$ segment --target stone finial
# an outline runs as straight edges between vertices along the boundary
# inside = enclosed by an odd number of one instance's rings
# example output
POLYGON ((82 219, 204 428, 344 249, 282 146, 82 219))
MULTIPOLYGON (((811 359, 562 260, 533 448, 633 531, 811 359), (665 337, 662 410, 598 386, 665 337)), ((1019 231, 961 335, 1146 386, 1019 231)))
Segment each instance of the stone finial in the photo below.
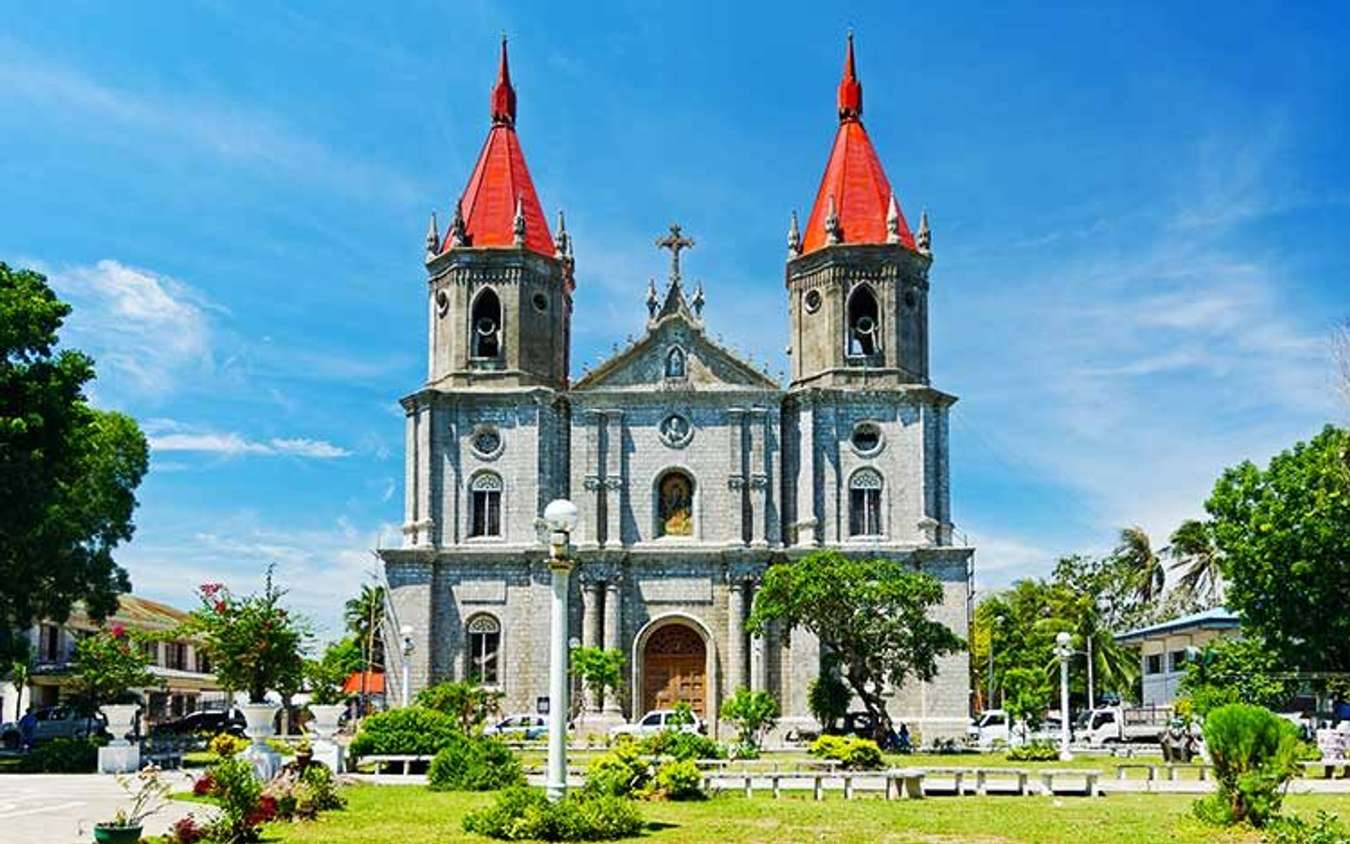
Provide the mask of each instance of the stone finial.
POLYGON ((790 222, 790 226, 788 234, 788 248, 789 258, 798 257, 802 252, 802 242, 797 213, 795 209, 791 211, 790 222))
POLYGON ((843 236, 833 194, 828 196, 827 212, 823 222, 825 230, 827 245, 833 245, 842 242, 843 236))
POLYGON ((701 280, 698 284, 691 302, 695 315, 700 317, 705 303, 704 289, 701 280))
POLYGON ((887 236, 886 243, 893 244, 899 243, 901 239, 900 234, 900 210, 894 193, 891 193, 889 200, 886 220, 887 236))
POLYGON ((924 209, 921 214, 920 223, 916 236, 916 245, 917 249, 921 254, 928 255, 932 255, 931 244, 931 233, 927 211, 924 209))
POLYGON ((470 245, 462 210, 462 200, 458 200, 455 206, 455 212, 447 234, 448 247, 465 246, 470 245))
POLYGON ((660 303, 658 292, 655 284, 654 279, 649 279, 649 284, 646 298, 646 302, 649 312, 649 317, 654 318, 660 303))
POLYGON ((566 229, 564 212, 559 208, 558 215, 558 224, 555 239, 556 246, 555 251, 555 257, 561 260, 569 260, 572 256, 572 245, 570 235, 566 229))
POLYGON ((513 224, 513 244, 518 247, 524 246, 526 233, 526 224, 523 203, 523 197, 518 195, 516 200, 513 224))
POLYGON ((440 244, 436 213, 433 209, 430 216, 429 224, 425 240, 426 252, 426 257, 428 261, 432 259, 438 254, 440 244))

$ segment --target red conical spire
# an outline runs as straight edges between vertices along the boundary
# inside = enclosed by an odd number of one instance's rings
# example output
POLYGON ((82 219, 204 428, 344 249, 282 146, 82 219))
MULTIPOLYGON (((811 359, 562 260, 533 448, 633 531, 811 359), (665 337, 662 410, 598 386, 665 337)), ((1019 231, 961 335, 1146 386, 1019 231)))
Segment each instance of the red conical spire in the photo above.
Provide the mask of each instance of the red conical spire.
POLYGON ((852 32, 850 31, 847 37, 846 57, 843 74, 838 90, 837 100, 839 117, 841 121, 860 118, 862 113, 862 86, 856 74, 852 32))
POLYGON ((801 250, 803 254, 834 244, 875 244, 898 243, 910 249, 917 248, 914 239, 892 190, 881 163, 860 120, 862 109, 862 89, 856 73, 852 33, 848 38, 843 77, 838 88, 838 109, 840 121, 833 147, 810 215, 802 235, 801 250))
POLYGON ((504 34, 501 43, 501 51, 498 77, 492 89, 490 100, 490 112, 493 123, 503 123, 509 125, 514 125, 516 114, 516 94, 510 80, 507 52, 507 40, 504 34))
POLYGON ((448 231, 441 248, 443 252, 458 247, 492 247, 523 248, 551 258, 555 257, 556 249, 528 170, 522 148, 514 126, 516 111, 516 95, 510 81, 505 39, 503 37, 498 77, 490 95, 492 127, 459 203, 463 222, 463 239, 448 231))

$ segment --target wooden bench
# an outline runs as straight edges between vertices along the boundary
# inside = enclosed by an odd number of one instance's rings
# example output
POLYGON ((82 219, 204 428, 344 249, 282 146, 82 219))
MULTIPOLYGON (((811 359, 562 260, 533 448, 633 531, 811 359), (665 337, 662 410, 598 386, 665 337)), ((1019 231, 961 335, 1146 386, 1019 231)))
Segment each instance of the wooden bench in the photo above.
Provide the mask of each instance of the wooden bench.
POLYGON ((1041 782, 1041 793, 1048 796, 1058 793, 1054 787, 1054 781, 1056 777, 1084 778, 1084 785, 1082 791, 1087 796, 1101 796, 1099 785, 1100 771, 1076 769, 1046 769, 1038 771, 1041 782))

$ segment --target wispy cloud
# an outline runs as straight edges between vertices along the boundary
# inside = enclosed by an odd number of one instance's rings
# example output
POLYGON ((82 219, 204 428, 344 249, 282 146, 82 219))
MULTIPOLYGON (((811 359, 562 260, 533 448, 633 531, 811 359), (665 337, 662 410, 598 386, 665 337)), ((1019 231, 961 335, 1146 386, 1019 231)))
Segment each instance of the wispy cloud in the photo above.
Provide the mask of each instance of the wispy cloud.
POLYGON ((332 459, 350 456, 351 452, 326 441, 306 438, 273 438, 263 441, 251 440, 236 432, 203 432, 193 433, 179 432, 154 435, 147 438, 151 447, 156 452, 186 452, 209 453, 231 456, 260 455, 265 456, 290 456, 319 459, 332 459))
POLYGON ((44 268, 54 289, 72 304, 73 311, 68 321, 67 339, 75 347, 87 349, 96 359, 101 379, 140 394, 161 394, 173 388, 183 376, 212 369, 212 332, 206 312, 214 308, 202 293, 179 281, 147 269, 131 267, 114 260, 102 260, 91 266, 44 268))

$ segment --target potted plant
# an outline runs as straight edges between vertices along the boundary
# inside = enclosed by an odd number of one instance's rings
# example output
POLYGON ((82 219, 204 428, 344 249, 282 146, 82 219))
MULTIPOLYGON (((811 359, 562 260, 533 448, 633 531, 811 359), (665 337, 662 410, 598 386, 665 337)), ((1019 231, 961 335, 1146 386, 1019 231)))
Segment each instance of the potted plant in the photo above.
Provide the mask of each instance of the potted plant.
MULTIPOLYGON (((149 658, 143 645, 150 639, 142 634, 129 631, 121 625, 112 626, 78 640, 74 658, 75 692, 80 705, 92 719, 96 712, 103 713, 112 741, 110 747, 100 749, 98 770, 109 773, 132 772, 139 768, 139 748, 127 741, 126 736, 134 731, 140 706, 132 689, 158 687, 161 681, 149 669, 149 658)), ((92 720, 86 727, 86 733, 94 734, 92 720)))
POLYGON ((275 734, 274 719, 280 706, 267 700, 268 690, 297 689, 304 667, 302 647, 309 634, 307 625, 280 604, 285 592, 274 585, 269 567, 263 591, 244 597, 236 596, 221 583, 204 583, 199 589, 200 605, 186 625, 185 633, 195 637, 210 658, 220 685, 232 691, 241 691, 247 694, 249 702, 239 707, 246 720, 246 734, 253 743, 245 753, 261 777, 269 779, 280 765, 278 756, 266 743, 275 734))
POLYGON ((171 786, 160 777, 160 769, 153 765, 148 765, 133 776, 118 776, 117 781, 132 799, 130 805, 118 809, 111 821, 96 824, 94 828, 95 841, 101 844, 136 844, 140 841, 144 820, 162 809, 169 797, 171 786))
POLYGON ((313 747, 308 737, 303 737, 294 745, 296 767, 302 770, 308 766, 313 758, 313 747))
POLYGON ((343 688, 347 676, 351 673, 348 669, 350 660, 343 641, 329 646, 321 658, 305 661, 305 677, 310 695, 309 711, 314 718, 310 728, 321 740, 330 738, 337 732, 339 719, 346 708, 345 702, 348 697, 343 688))

